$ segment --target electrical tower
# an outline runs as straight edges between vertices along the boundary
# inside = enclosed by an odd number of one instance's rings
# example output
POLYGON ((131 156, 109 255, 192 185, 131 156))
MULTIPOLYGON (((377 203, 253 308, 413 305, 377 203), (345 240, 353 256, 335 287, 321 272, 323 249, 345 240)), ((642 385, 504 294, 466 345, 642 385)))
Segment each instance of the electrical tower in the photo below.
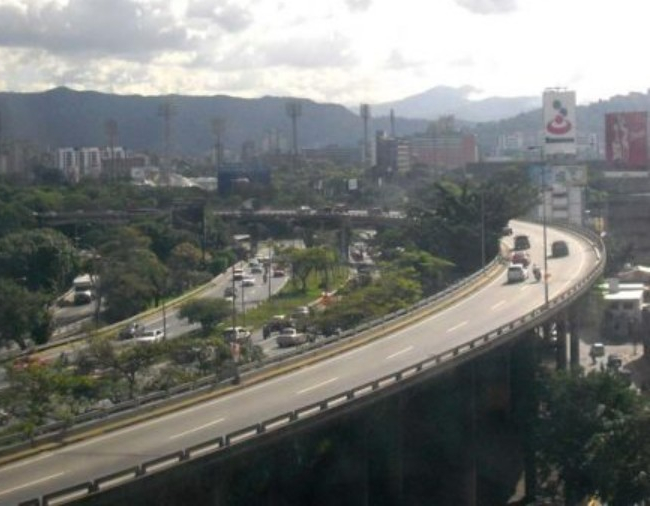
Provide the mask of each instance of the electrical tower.
POLYGON ((302 116, 302 110, 301 103, 295 100, 287 103, 286 106, 286 111, 291 120, 292 124, 292 161, 293 167, 295 170, 298 166, 298 144, 297 123, 298 117, 302 116))

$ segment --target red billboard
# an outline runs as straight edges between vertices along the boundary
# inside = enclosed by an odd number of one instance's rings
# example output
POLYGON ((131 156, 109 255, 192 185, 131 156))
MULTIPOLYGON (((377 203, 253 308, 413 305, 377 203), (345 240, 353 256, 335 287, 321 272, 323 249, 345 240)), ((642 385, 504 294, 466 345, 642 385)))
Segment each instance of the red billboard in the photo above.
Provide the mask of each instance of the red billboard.
POLYGON ((630 167, 645 168, 648 161, 648 133, 647 112, 623 112, 606 114, 606 157, 608 162, 624 167, 630 167))

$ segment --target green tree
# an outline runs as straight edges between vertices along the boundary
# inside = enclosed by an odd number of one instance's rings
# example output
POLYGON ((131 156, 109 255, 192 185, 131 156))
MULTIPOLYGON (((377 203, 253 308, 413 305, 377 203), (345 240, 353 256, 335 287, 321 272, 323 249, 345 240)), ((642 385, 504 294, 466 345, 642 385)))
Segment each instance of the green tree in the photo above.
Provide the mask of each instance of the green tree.
POLYGON ((567 504, 576 504, 586 496, 606 493, 608 499, 615 501, 615 492, 635 484, 631 482, 625 483, 625 478, 634 480, 648 471, 648 454, 643 454, 642 460, 637 450, 650 448, 650 440, 629 443, 634 436, 633 427, 638 428, 638 417, 642 414, 643 400, 616 375, 607 373, 591 373, 587 375, 573 372, 553 374, 543 382, 540 396, 541 408, 536 429, 539 467, 543 480, 557 473, 567 504), (635 449, 631 454, 623 453, 622 448, 635 449))
POLYGON ((331 249, 324 247, 313 247, 304 249, 294 248, 290 248, 282 253, 287 259, 291 265, 293 278, 298 280, 300 284, 300 288, 304 293, 307 289, 307 282, 309 275, 315 272, 320 272, 323 276, 325 284, 329 278, 329 275, 336 261, 336 255, 331 249))
POLYGON ((166 293, 165 287, 168 273, 166 268, 149 248, 150 242, 148 238, 132 227, 124 227, 113 231, 106 242, 100 247, 99 255, 100 271, 99 277, 100 281, 99 297, 106 297, 106 316, 111 321, 120 320, 143 311, 153 303, 157 304, 162 296, 166 293))
MULTIPOLYGON (((103 370, 107 376, 113 380, 115 387, 119 387, 120 381, 125 381, 127 388, 127 397, 130 399, 134 397, 139 377, 146 374, 149 369, 164 352, 166 348, 164 343, 137 343, 119 350, 108 339, 94 339, 83 352, 83 356, 79 362, 82 367, 84 363, 90 363, 96 368, 103 370)), ((119 388, 114 388, 114 398, 119 399, 119 388)))
POLYGON ((179 315, 182 318, 187 318, 190 324, 198 323, 201 325, 204 335, 208 335, 217 325, 232 315, 232 304, 224 298, 197 298, 186 303, 180 308, 179 315))
POLYGON ((27 348, 27 340, 31 339, 37 344, 42 344, 48 341, 51 330, 51 315, 47 308, 48 296, 38 292, 31 292, 24 287, 19 285, 12 280, 0 278, 0 342, 4 343, 13 342, 19 345, 21 349, 27 348))
POLYGON ((60 293, 68 286, 70 282, 78 263, 78 257, 72 244, 67 237, 55 230, 49 229, 37 229, 12 233, 0 239, 0 277, 10 278, 21 282, 29 289, 33 291, 39 290, 54 293, 60 293))

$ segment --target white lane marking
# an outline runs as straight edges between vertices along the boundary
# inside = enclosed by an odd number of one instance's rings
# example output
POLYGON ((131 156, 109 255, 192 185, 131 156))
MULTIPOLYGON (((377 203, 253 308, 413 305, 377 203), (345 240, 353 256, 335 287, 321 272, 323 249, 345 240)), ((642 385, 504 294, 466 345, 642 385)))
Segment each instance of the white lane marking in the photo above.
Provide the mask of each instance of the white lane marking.
POLYGON ((469 322, 465 321, 464 321, 446 330, 448 331, 445 332, 449 333, 454 331, 464 326, 469 322))
POLYGON ((171 440, 196 432, 217 424, 222 422, 226 419, 221 418, 205 424, 185 431, 171 436, 168 438, 171 440))
POLYGON ((52 480, 65 474, 64 472, 60 472, 55 474, 44 477, 37 480, 32 481, 28 483, 11 488, 0 491, 0 495, 4 495, 26 488, 48 481, 52 480))
POLYGON ((408 347, 403 349, 386 357, 385 360, 388 360, 400 355, 408 352, 414 349, 414 346, 410 346, 408 347))
POLYGON ((296 392, 296 394, 302 394, 316 389, 336 381, 340 378, 336 377, 335 377, 312 386, 296 392))
POLYGON ((491 309, 494 310, 503 305, 504 303, 505 305, 505 300, 502 300, 492 306, 491 309))
POLYGON ((31 464, 52 456, 52 453, 48 452, 34 458, 23 460, 25 461, 20 461, 16 463, 7 465, 0 468, 0 472, 2 472, 21 467, 31 464))
POLYGON ((520 291, 523 291, 529 288, 531 286, 527 284, 525 284, 520 287, 520 291))

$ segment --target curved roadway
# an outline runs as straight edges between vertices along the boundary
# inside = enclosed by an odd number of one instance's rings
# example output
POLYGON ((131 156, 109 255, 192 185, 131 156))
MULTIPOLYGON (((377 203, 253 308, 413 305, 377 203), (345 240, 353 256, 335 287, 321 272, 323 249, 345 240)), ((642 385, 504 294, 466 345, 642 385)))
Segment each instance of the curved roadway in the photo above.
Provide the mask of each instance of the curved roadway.
MULTIPOLYGON (((273 417, 345 391, 411 365, 430 355, 441 353, 509 322, 544 303, 544 286, 532 278, 523 283, 507 284, 504 273, 479 289, 443 310, 386 337, 315 364, 185 409, 4 466, 0 470, 0 504, 12 504, 118 471, 273 417)), ((547 236, 548 247, 554 240, 563 239, 569 244, 570 256, 560 259, 548 258, 549 278, 549 298, 556 296, 585 276, 598 260, 592 245, 567 232, 549 228, 547 236)), ((513 232, 531 235, 531 259, 543 267, 542 235, 540 226, 515 222, 513 232)))

